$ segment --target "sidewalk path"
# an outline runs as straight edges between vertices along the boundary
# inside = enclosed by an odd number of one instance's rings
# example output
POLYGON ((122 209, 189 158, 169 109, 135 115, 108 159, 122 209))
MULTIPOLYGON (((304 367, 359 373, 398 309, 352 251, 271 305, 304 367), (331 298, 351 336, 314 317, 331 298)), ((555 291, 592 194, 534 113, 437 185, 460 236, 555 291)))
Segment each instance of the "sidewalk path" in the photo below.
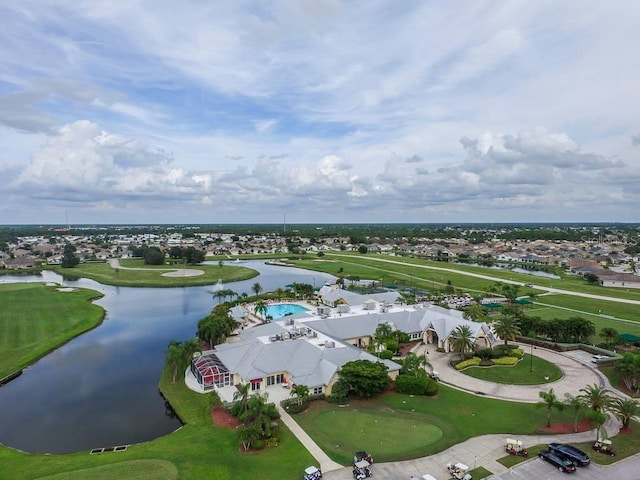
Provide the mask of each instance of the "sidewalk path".
MULTIPOLYGON (((319 467, 323 474, 340 469, 344 469, 344 467, 330 459, 326 454, 311 438, 280 405, 280 403, 276 401, 276 405, 279 411, 282 420, 285 424, 312 455, 319 463, 319 467)), ((351 476, 350 470, 349 475, 351 476)))

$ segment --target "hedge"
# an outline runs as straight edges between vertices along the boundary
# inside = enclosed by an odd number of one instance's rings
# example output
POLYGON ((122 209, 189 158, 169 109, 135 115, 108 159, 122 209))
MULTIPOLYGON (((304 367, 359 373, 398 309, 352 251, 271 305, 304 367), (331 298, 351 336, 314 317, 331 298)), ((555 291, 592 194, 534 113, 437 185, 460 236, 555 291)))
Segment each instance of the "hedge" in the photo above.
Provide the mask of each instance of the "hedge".
POLYGON ((479 366, 482 360, 478 357, 473 357, 473 358, 460 362, 454 366, 457 370, 461 370, 468 367, 473 366, 479 366))
POLYGON ((503 358, 495 359, 493 361, 494 365, 513 365, 517 364, 520 359, 516 357, 501 357, 503 358))

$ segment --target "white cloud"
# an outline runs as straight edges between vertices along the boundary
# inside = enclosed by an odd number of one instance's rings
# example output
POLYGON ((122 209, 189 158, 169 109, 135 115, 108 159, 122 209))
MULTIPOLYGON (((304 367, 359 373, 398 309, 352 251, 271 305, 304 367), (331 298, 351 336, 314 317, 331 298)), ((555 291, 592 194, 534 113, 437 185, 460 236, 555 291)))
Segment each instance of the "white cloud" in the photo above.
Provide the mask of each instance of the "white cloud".
POLYGON ((7 21, 0 37, 0 140, 5 143, 0 165, 8 185, 13 221, 46 221, 51 209, 69 202, 134 221, 156 214, 156 220, 174 221, 176 216, 190 215, 189 221, 212 221, 218 213, 236 221, 256 221, 274 210, 293 209, 323 221, 545 220, 551 211, 560 221, 579 218, 611 220, 611 211, 622 220, 635 219, 639 178, 637 156, 640 64, 632 61, 640 35, 636 26, 640 3, 616 9, 592 0, 580 4, 518 0, 501 4, 482 0, 454 7, 445 3, 323 0, 306 6, 293 1, 211 3, 137 0, 123 3, 81 0, 67 6, 54 1, 25 1, 0 5, 0 16, 7 21))

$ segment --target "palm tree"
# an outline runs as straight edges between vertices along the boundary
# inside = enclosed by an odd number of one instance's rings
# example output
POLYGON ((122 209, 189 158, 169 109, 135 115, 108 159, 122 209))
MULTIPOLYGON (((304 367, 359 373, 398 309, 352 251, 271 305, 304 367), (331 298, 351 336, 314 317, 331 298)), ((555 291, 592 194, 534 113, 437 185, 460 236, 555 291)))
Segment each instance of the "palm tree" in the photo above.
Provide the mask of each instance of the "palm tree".
POLYGON ((480 304, 476 303, 466 308, 463 314, 463 318, 476 322, 483 322, 486 320, 487 316, 486 308, 480 304))
POLYGON ((550 427, 550 418, 553 407, 561 411, 564 407, 564 406, 558 399, 552 387, 548 392, 540 391, 539 396, 542 400, 542 402, 538 402, 536 405, 540 407, 545 407, 547 410, 547 427, 550 427))
POLYGON ((172 370, 172 383, 175 383, 176 381, 177 374, 183 358, 183 350, 181 342, 173 340, 169 344, 167 350, 165 354, 165 360, 166 364, 170 366, 172 370))
POLYGON ((615 329, 611 327, 603 327, 600 332, 599 336, 603 338, 606 344, 609 345, 613 344, 614 340, 618 338, 618 331, 615 329))
POLYGON ((453 350, 461 353, 463 361, 466 357, 466 352, 473 350, 475 345, 473 333, 468 325, 459 325, 452 333, 451 335, 453 350))
POLYGON ((188 364, 189 365, 195 353, 201 352, 201 348, 200 343, 197 338, 193 338, 183 342, 182 347, 183 358, 182 359, 182 365, 185 369, 188 364))
POLYGON ((298 384, 291 390, 290 395, 293 396, 297 397, 297 403, 298 405, 302 405, 303 401, 309 396, 309 390, 307 386, 298 384))
POLYGON ((637 400, 630 398, 625 398, 623 399, 616 399, 611 402, 611 410, 614 416, 622 422, 624 429, 628 429, 632 419, 640 414, 640 406, 637 400))
POLYGON ((427 370, 430 371, 432 370, 432 366, 427 357, 426 354, 419 356, 414 353, 410 353, 403 359, 402 372, 403 373, 411 375, 418 377, 421 371, 427 370))
POLYGON ((388 339, 393 337, 393 327, 390 323, 383 321, 377 325, 374 336, 380 342, 384 342, 384 340, 388 339))
POLYGON ((251 385, 252 384, 248 383, 236 385, 236 392, 234 392, 233 397, 234 404, 232 408, 232 414, 239 418, 247 410, 247 406, 250 392, 251 385))
POLYGON ((281 288, 283 287, 278 287, 275 291, 276 297, 278 300, 279 301, 281 300, 286 293, 285 289, 281 288))
POLYGON ((604 413, 611 403, 612 399, 609 390, 596 384, 592 384, 580 389, 581 397, 584 398, 592 410, 600 413, 604 413))
POLYGON ((503 316, 495 322, 493 326, 494 330, 498 337, 502 338, 504 340, 504 344, 507 346, 508 340, 515 340, 521 333, 519 326, 519 321, 515 317, 503 316))
POLYGON ((578 432, 578 422, 580 414, 588 407, 587 403, 583 397, 571 395, 570 393, 565 393, 565 398, 564 403, 565 407, 571 409, 575 413, 574 420, 574 432, 578 432))
POLYGON ((245 451, 249 449, 252 443, 260 439, 261 435, 260 429, 254 424, 245 424, 238 427, 238 435, 243 447, 245 451))
POLYGON ((254 313, 255 313, 261 317, 263 321, 265 320, 265 316, 268 308, 266 302, 263 300, 259 300, 255 303, 254 308, 254 313))
POLYGON ((263 288, 260 283, 256 282, 252 285, 251 289, 257 297, 263 290, 263 288))

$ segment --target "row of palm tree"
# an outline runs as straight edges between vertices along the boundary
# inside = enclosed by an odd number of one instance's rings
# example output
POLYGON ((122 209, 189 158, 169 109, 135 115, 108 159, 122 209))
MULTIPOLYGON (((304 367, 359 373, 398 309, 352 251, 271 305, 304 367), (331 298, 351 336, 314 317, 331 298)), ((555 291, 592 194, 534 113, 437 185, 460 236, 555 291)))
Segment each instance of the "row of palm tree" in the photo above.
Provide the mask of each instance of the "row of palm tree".
POLYGON ((564 402, 558 399, 552 387, 548 392, 542 391, 538 393, 541 400, 538 405, 547 408, 547 424, 549 428, 552 409, 562 410, 569 407, 574 413, 574 431, 577 431, 578 420, 581 414, 586 413, 598 425, 597 434, 600 439, 600 430, 607 418, 608 412, 621 421, 624 429, 628 429, 632 419, 640 414, 640 405, 637 400, 630 398, 615 398, 611 395, 611 391, 604 387, 594 384, 583 387, 578 395, 565 394, 564 402))

